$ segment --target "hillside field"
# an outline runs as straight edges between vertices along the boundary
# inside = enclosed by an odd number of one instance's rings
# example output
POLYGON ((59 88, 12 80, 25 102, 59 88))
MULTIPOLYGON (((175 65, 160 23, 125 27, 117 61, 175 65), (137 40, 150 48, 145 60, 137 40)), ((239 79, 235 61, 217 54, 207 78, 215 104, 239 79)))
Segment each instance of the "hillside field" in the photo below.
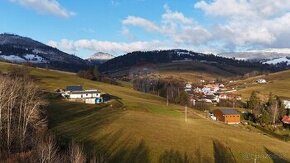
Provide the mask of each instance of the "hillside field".
MULTIPOLYGON (((91 152, 94 151, 107 155, 110 162, 171 162, 202 162, 227 161, 248 162, 253 162, 255 158, 260 162, 287 162, 290 158, 290 142, 284 142, 260 133, 255 129, 248 126, 238 125, 227 125, 220 123, 211 121, 200 116, 202 113, 192 110, 189 113, 189 121, 185 124, 183 114, 183 106, 173 105, 166 106, 165 99, 152 95, 138 92, 130 88, 117 86, 81 79, 74 74, 57 71, 31 68, 31 75, 36 78, 41 88, 47 91, 53 92, 59 88, 63 88, 68 85, 82 85, 86 88, 96 88, 115 96, 115 98, 111 103, 98 106, 67 102, 57 99, 49 100, 48 111, 49 129, 59 137, 70 138, 85 145, 85 149, 91 152)), ((0 62, 0 71, 7 71, 10 64, 0 62)))
POLYGON ((236 81, 235 86, 238 86, 238 91, 243 97, 245 99, 249 98, 252 91, 258 91, 258 92, 264 99, 268 98, 269 93, 271 92, 275 95, 288 99, 290 99, 290 70, 286 70, 288 71, 284 71, 255 77, 249 78, 245 80, 236 81), (260 78, 265 79, 269 82, 265 84, 260 84, 256 83, 256 80, 260 78))

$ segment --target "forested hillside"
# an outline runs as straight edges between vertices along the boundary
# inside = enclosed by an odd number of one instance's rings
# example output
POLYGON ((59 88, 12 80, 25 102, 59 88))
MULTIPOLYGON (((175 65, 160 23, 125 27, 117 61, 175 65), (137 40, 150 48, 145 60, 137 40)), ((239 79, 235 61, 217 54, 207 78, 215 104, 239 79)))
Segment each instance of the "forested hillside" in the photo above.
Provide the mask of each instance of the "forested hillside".
POLYGON ((147 68, 151 68, 157 71, 178 71, 182 72, 187 71, 198 71, 206 73, 212 73, 214 72, 222 76, 232 76, 243 75, 254 71, 263 72, 273 72, 278 71, 284 68, 280 67, 264 64, 257 62, 251 62, 240 60, 236 60, 233 58, 227 58, 210 54, 205 54, 184 50, 162 50, 160 51, 151 51, 141 52, 141 51, 129 53, 125 55, 117 57, 113 59, 108 61, 100 66, 99 70, 104 73, 111 74, 122 76, 129 75, 130 71, 138 69, 138 67, 147 68))

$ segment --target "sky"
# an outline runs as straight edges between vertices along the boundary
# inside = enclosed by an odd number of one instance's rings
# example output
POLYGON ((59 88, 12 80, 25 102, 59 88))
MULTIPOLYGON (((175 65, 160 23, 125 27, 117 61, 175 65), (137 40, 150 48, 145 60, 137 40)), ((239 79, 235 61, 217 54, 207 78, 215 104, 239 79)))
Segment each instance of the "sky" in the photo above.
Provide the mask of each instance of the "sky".
POLYGON ((0 0, 0 33, 12 33, 29 37, 69 53, 85 58, 97 52, 106 52, 116 56, 130 52, 140 50, 185 49, 207 53, 237 52, 244 51, 253 51, 269 49, 284 50, 290 48, 290 0, 233 0, 92 0, 88 1, 74 0, 0 0))

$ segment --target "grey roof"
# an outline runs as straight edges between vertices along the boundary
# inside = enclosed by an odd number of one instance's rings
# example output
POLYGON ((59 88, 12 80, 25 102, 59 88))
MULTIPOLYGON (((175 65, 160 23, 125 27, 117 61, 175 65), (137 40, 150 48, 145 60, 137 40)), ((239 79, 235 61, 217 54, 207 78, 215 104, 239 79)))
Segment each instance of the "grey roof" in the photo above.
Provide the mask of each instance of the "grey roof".
POLYGON ((223 114, 226 115, 235 114, 239 114, 239 112, 238 112, 234 109, 220 109, 223 114))
POLYGON ((83 91, 83 90, 82 86, 67 86, 66 89, 68 91, 83 91))
POLYGON ((72 91, 74 92, 70 92, 70 94, 87 94, 100 93, 99 91, 72 91))

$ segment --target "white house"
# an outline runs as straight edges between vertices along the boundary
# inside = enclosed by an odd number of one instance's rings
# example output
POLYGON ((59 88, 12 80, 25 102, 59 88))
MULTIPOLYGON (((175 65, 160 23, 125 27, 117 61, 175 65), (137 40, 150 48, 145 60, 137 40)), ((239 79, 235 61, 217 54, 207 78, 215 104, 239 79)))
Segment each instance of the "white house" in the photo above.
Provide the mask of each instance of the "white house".
POLYGON ((64 93, 65 97, 72 99, 82 99, 95 98, 99 98, 101 97, 101 93, 97 90, 85 90, 83 91, 79 91, 67 92, 67 91, 64 93))
POLYGON ((224 88, 226 86, 223 84, 219 84, 219 88, 224 88))
POLYGON ((284 104, 286 109, 290 109, 290 100, 283 100, 283 104, 284 104))
POLYGON ((264 79, 258 79, 256 82, 260 84, 264 84, 268 82, 264 79))
POLYGON ((214 94, 214 90, 213 92, 210 88, 204 87, 203 89, 202 87, 202 92, 206 95, 210 95, 214 94))
POLYGON ((101 96, 101 92, 100 92, 97 90, 83 90, 82 86, 68 86, 64 92, 63 91, 62 96, 68 99, 75 100, 79 100, 89 104, 94 104, 103 103, 103 98, 101 96))
POLYGON ((192 85, 189 83, 187 83, 184 89, 185 89, 186 92, 191 91, 192 91, 192 85))

